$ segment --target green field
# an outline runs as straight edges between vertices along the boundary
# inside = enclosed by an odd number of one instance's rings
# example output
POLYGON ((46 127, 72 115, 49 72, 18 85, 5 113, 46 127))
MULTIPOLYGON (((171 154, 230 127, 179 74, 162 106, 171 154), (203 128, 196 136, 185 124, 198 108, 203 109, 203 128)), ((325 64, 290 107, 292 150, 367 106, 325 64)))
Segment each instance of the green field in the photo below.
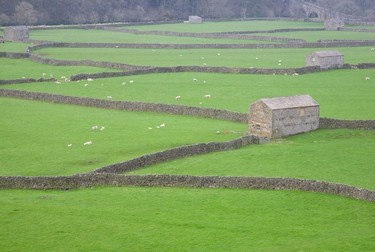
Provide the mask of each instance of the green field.
POLYGON ((291 137, 262 146, 248 146, 239 150, 208 154, 169 162, 132 172, 134 174, 165 174, 192 175, 245 176, 268 177, 283 177, 319 180, 358 186, 364 188, 375 189, 374 157, 375 141, 375 131, 349 130, 319 130, 311 133, 291 137))
POLYGON ((76 74, 83 73, 93 73, 109 71, 115 71, 117 70, 96 67, 74 66, 56 66, 37 63, 31 61, 27 59, 16 59, 0 58, 0 65, 1 79, 11 80, 12 79, 33 78, 47 78, 66 79, 60 77, 69 77, 76 74))
POLYGON ((3 251, 115 251, 119 250, 134 251, 247 251, 251 250, 260 251, 372 251, 375 245, 374 232, 374 218, 375 204, 336 196, 313 193, 286 191, 268 191, 220 189, 137 188, 92 188, 70 191, 39 191, 5 190, 0 191, 0 239, 3 251))
POLYGON ((205 33, 210 32, 222 32, 245 31, 261 31, 265 30, 286 29, 316 28, 324 28, 322 23, 297 22, 283 21, 278 20, 277 22, 271 21, 245 21, 211 22, 204 22, 198 25, 194 24, 179 23, 171 24, 148 25, 134 26, 125 26, 125 28, 134 29, 145 31, 149 31, 153 30, 162 31, 189 32, 201 32, 205 33))
MULTIPOLYGON (((37 53, 49 58, 64 60, 68 59, 73 60, 81 60, 88 59, 98 61, 107 61, 134 65, 149 66, 212 66, 268 68, 292 68, 305 66, 305 58, 311 53, 318 50, 326 50, 323 48, 282 49, 182 49, 135 49, 113 48, 47 48, 36 51, 37 53)), ((367 62, 374 62, 375 52, 371 51, 371 47, 355 47, 353 48, 330 48, 330 50, 338 50, 345 55, 345 63, 351 64, 355 64, 367 62)))
POLYGON ((318 40, 375 40, 375 34, 370 32, 365 32, 343 31, 309 31, 303 32, 293 32, 273 33, 271 34, 267 33, 261 34, 258 35, 266 36, 283 37, 287 38, 291 38, 304 39, 309 42, 315 42, 318 40))
POLYGON ((142 35, 120 32, 97 30, 69 29, 63 29, 63 33, 61 29, 49 30, 33 30, 30 34, 31 39, 46 41, 66 42, 97 43, 113 43, 114 45, 117 43, 142 43, 167 44, 171 43, 176 44, 221 44, 244 43, 244 44, 251 43, 264 43, 266 42, 251 40, 227 39, 211 39, 188 37, 173 37, 169 36, 147 35, 142 35))
POLYGON ((104 79, 97 79, 91 82, 85 81, 63 83, 59 85, 53 83, 40 83, 9 85, 2 86, 6 88, 37 92, 44 92, 67 95, 105 99, 109 94, 115 100, 143 101, 147 102, 186 105, 222 109, 246 113, 250 103, 264 97, 285 96, 303 94, 310 94, 321 104, 321 116, 342 119, 375 119, 375 101, 373 97, 375 90, 375 74, 373 70, 336 70, 325 72, 295 76, 273 75, 244 75, 209 73, 174 73, 139 75, 104 79), (210 100, 203 97, 207 94, 211 94, 210 100), (181 96, 181 100, 175 100, 176 96, 181 96), (364 79, 370 77, 369 82, 364 79), (194 77, 198 81, 193 81, 194 77))
MULTIPOLYGON (((298 191, 270 191, 266 190, 123 187, 93 187, 68 191, 46 190, 0 190, 0 251, 265 251, 375 251, 375 203, 333 195, 298 191)), ((0 176, 57 176, 91 172, 96 168, 183 145, 214 141, 221 142, 231 140, 247 134, 247 125, 226 121, 175 115, 110 110, 0 97, 0 176), (92 131, 93 125, 99 125, 99 130, 92 131), (83 145, 90 140, 92 145, 83 145)), ((375 119, 375 70, 342 69, 303 75, 250 75, 207 73, 163 73, 67 82, 62 78, 81 73, 92 73, 119 70, 79 66, 69 67, 45 65, 28 60, 0 58, 0 80, 27 78, 55 77, 60 83, 52 82, 4 85, 0 88, 103 99, 150 102, 222 109, 246 113, 250 103, 264 97, 309 94, 320 103, 320 116, 341 119, 375 119), (211 99, 203 98, 210 93, 211 99)), ((304 178, 345 184, 375 190, 374 160, 375 132, 368 130, 320 130, 276 140, 260 145, 252 145, 236 150, 206 154, 172 161, 136 170, 131 174, 170 174, 304 178)), ((90 60, 116 62, 138 65, 167 66, 215 66, 269 68, 284 68, 303 67, 308 53, 326 48, 294 49, 167 49, 75 48, 49 48, 33 52, 45 57, 66 60, 90 60)), ((226 40, 138 35, 97 30, 53 29, 31 32, 32 39, 73 42, 140 43, 253 43, 255 41, 226 40)), ((323 23, 279 21, 247 21, 243 22, 205 22, 201 25, 177 24, 130 26, 125 28, 144 30, 165 30, 185 32, 218 32, 323 27, 323 23)), ((287 36, 313 41, 319 39, 366 39, 374 33, 338 32, 320 32, 267 33, 266 36, 287 36)), ((368 47, 330 48, 345 54, 345 64, 374 63, 375 52, 368 47)), ((23 52, 27 44, 19 43, 0 44, 0 51, 23 52)))
POLYGON ((26 51, 25 50, 26 47, 32 45, 30 44, 25 43, 11 42, 6 42, 4 43, 0 43, 0 52, 18 52, 22 53, 26 51))
POLYGON ((239 137, 246 133, 246 125, 237 123, 196 118, 148 113, 140 113, 87 108, 64 105, 51 104, 39 102, 0 98, 1 113, 0 130, 3 135, 0 144, 0 155, 2 159, 0 166, 0 175, 20 175, 29 176, 44 175, 55 176, 89 172, 97 168, 117 162, 128 160, 139 156, 172 148, 201 142, 220 141, 225 141, 239 137), (231 134, 217 134, 216 132, 226 130, 236 132, 231 134), (106 129, 93 131, 91 127, 96 125, 106 129), (82 144, 92 140, 92 145, 86 146, 82 144), (165 128, 156 128, 165 123, 165 128))

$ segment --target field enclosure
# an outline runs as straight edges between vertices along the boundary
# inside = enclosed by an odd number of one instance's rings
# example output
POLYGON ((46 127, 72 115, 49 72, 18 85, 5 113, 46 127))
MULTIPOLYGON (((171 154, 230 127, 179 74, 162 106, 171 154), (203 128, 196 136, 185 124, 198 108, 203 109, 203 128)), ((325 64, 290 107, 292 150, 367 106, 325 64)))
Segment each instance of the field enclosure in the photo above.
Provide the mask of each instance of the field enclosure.
POLYGON ((245 251, 249 250, 374 251, 375 175, 374 171, 375 121, 375 33, 354 31, 324 31, 321 23, 289 21, 228 21, 224 22, 205 22, 201 25, 182 24, 128 25, 94 29, 81 29, 77 27, 40 27, 31 29, 29 43, 0 42, 0 176, 0 214, 0 240, 2 251, 43 250, 205 250, 245 251), (344 123, 262 144, 248 144, 246 117, 250 104, 260 98, 308 94, 320 103, 320 117, 340 120, 344 123), (311 51, 326 50, 340 50, 345 56, 345 68, 323 71, 305 68, 305 58, 311 51), (216 178, 240 182, 249 178, 281 179, 282 184, 266 184, 266 190, 239 188, 216 183, 216 178), (98 169, 124 166, 135 159, 138 163, 131 172, 108 173, 95 173, 98 169), (107 183, 70 182, 78 177, 99 178, 107 183), (119 182, 127 176, 134 176, 139 183, 125 187, 119 182), (168 178, 169 187, 149 186, 164 176, 168 178), (179 158, 164 158, 165 151, 176 154, 179 158), (183 157, 179 150, 188 150, 192 153, 183 157), (172 187, 174 182, 183 180, 183 185, 172 187), (13 180, 21 183, 7 186, 13 180), (295 186, 297 182, 302 185, 298 191, 295 186), (30 190, 40 188, 51 190, 30 190))

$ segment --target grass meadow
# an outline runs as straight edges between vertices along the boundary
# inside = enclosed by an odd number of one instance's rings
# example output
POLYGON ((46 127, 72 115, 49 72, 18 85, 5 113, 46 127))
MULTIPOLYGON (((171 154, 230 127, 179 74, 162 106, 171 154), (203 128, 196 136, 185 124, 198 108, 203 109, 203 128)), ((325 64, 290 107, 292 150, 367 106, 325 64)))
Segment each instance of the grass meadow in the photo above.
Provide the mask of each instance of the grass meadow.
MULTIPOLYGON (((174 73, 154 74, 98 79, 91 82, 86 81, 74 82, 64 82, 57 84, 53 82, 10 85, 4 85, 3 88, 15 89, 36 92, 44 92, 67 95, 104 99, 108 96, 112 96, 114 100, 121 100, 140 101, 214 108, 246 113, 250 103, 264 97, 285 96, 303 94, 310 94, 321 104, 321 116, 342 119, 375 119, 375 101, 373 97, 375 90, 375 72, 371 70, 337 70, 319 73, 295 76, 273 75, 245 75, 210 73, 174 73), (203 97, 207 94, 211 94, 210 100, 203 97), (181 96, 180 100, 175 100, 176 96, 181 96), (371 80, 365 80, 367 76, 371 80)), ((34 73, 40 75, 44 66, 40 65, 40 71, 34 73)), ((70 74, 60 70, 60 74, 70 74)), ((55 75, 58 79, 60 75, 55 75)), ((52 67, 58 69, 61 67, 52 67)))
MULTIPOLYGON (((107 61, 134 65, 149 66, 206 66, 221 67, 270 68, 292 68, 305 66, 305 58, 311 53, 318 50, 326 50, 322 48, 279 49, 135 49, 113 48, 47 48, 36 51, 44 57, 62 60, 70 59, 71 60, 81 60, 88 59, 98 61, 107 61)), ((371 51, 371 47, 354 47, 350 48, 330 48, 330 50, 338 50, 345 55, 345 63, 351 64, 355 64, 367 62, 373 62, 375 57, 375 51, 371 51)))
POLYGON ((267 191, 223 189, 148 188, 133 188, 93 188, 68 191, 51 191, 0 190, 0 239, 3 251, 123 251, 260 251, 333 251, 372 251, 374 247, 374 218, 375 204, 331 195, 293 191, 267 191))
POLYGON ((254 43, 266 43, 260 41, 250 40, 228 39, 212 39, 188 37, 177 37, 153 35, 141 34, 135 34, 111 31, 99 30, 66 29, 62 34, 60 29, 53 29, 49 30, 34 30, 29 34, 32 39, 45 41, 68 42, 90 43, 94 42, 99 43, 140 43, 167 44, 172 42, 175 44, 225 44, 229 43, 234 44, 239 43, 243 44, 254 43))
MULTIPOLYGON (((1 251, 147 251, 373 251, 375 247, 375 203, 332 195, 297 191, 274 191, 260 190, 125 187, 96 187, 69 191, 0 190, 0 237, 1 251)), ((117 111, 0 97, 0 176, 56 176, 90 172, 99 167, 182 145, 215 141, 227 141, 246 134, 248 125, 219 120, 152 113, 117 111), (95 132, 91 128, 95 125, 100 127, 95 132), (83 145, 88 141, 92 141, 92 145, 83 145)), ((296 76, 284 75, 246 75, 207 73, 175 73, 153 74, 101 79, 92 81, 66 82, 60 77, 83 73, 92 73, 117 70, 82 66, 68 67, 44 65, 25 59, 12 59, 0 58, 0 79, 55 77, 60 80, 60 85, 53 82, 1 85, 1 88, 105 99, 152 102, 214 108, 246 113, 251 102, 264 97, 309 94, 320 103, 321 117, 345 119, 375 119, 375 70, 344 69, 296 76), (211 98, 205 99, 207 93, 211 98)), ((338 129, 340 130, 320 130, 276 140, 266 144, 247 146, 238 150, 196 156, 156 165, 132 172, 134 174, 169 174, 283 177, 312 179, 345 184, 375 190, 374 159, 375 131, 338 129)), ((138 65, 171 66, 183 65, 274 68, 304 67, 306 55, 318 49, 197 49, 183 50, 100 48, 48 48, 34 52, 45 57, 68 60, 92 60, 116 62, 138 65)), ((30 31, 33 39, 75 42, 151 43, 252 43, 239 41, 136 35, 104 31, 65 29, 30 31)), ((322 23, 275 21, 250 21, 246 22, 206 22, 201 25, 172 24, 125 27, 143 30, 166 30, 186 32, 215 32, 261 30, 293 28, 322 28, 322 23)), ((289 36, 310 40, 330 38, 339 39, 366 39, 369 33, 319 32, 295 32, 289 36)), ((344 53, 346 63, 374 62, 375 53, 369 47, 334 48, 344 53)), ((23 52, 27 44, 19 43, 0 44, 0 51, 23 52)))

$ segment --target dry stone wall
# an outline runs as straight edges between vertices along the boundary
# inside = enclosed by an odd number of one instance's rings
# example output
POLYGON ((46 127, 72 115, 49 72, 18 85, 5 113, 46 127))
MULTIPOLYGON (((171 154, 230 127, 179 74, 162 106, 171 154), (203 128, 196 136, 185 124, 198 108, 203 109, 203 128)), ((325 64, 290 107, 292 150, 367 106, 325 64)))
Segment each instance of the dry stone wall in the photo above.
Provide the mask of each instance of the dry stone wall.
POLYGON ((275 190, 297 190, 333 194, 363 200, 373 202, 375 201, 375 191, 355 187, 347 185, 311 180, 287 178, 240 177, 201 176, 173 175, 132 175, 102 174, 95 173, 91 174, 82 174, 70 176, 52 177, 14 177, 6 176, 0 177, 0 189, 37 189, 41 190, 52 189, 68 190, 71 189, 98 186, 131 186, 154 187, 170 187, 205 188, 231 188, 252 189, 275 190))
POLYGON ((196 144, 187 146, 184 146, 155 153, 153 154, 145 155, 135 159, 121 163, 111 165, 95 170, 94 173, 123 173, 142 168, 147 166, 161 163, 186 157, 214 152, 219 151, 223 151, 241 148, 243 146, 251 144, 259 144, 259 138, 252 136, 244 136, 242 137, 231 141, 225 142, 216 142, 196 144))

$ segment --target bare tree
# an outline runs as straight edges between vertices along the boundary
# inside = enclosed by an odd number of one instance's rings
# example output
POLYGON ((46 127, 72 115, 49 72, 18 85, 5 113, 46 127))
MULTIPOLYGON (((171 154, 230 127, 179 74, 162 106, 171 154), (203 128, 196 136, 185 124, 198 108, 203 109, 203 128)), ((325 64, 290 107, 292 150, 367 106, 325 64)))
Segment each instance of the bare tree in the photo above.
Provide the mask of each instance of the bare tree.
POLYGON ((37 16, 37 12, 34 9, 33 5, 27 2, 24 2, 24 1, 20 3, 15 7, 15 12, 13 16, 13 19, 15 23, 22 25, 29 25, 36 24, 38 20, 37 16))

